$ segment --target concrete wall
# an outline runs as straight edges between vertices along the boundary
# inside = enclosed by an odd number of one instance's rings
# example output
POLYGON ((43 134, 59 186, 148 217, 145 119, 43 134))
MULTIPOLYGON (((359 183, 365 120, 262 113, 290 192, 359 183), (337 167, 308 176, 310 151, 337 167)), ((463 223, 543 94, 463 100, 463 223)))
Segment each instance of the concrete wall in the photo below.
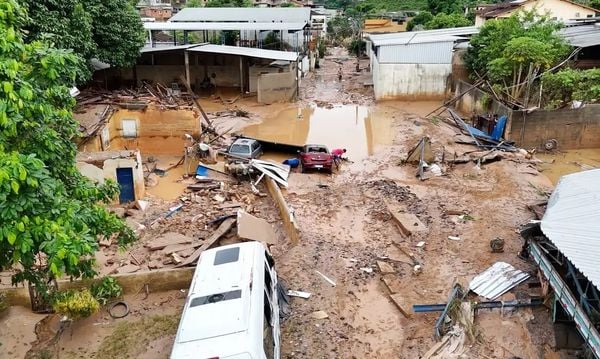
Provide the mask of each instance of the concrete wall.
POLYGON ((277 102, 286 102, 291 100, 296 94, 297 87, 295 74, 292 72, 287 72, 283 73, 263 74, 258 78, 257 92, 258 91, 257 99, 259 103, 269 104, 277 102))
POLYGON ((541 148, 546 141, 554 139, 558 142, 558 148, 562 150, 588 148, 600 148, 600 105, 587 105, 583 108, 577 109, 549 110, 538 110, 527 114, 523 112, 514 112, 507 135, 508 139, 515 141, 520 147, 529 148, 541 148))
POLYGON ((284 71, 289 71, 289 69, 284 70, 277 67, 270 67, 266 66, 264 67, 251 66, 249 69, 249 93, 256 93, 258 88, 258 79, 261 74, 274 73, 278 73, 283 70, 284 71))
MULTIPOLYGON (((194 266, 189 268, 173 269, 160 270, 127 274, 117 274, 112 276, 122 286, 124 294, 136 294, 141 292, 147 283, 149 292, 159 292, 172 290, 189 289, 195 268, 194 266)), ((25 287, 17 287, 19 288, 1 289, 0 293, 5 294, 9 304, 30 307, 31 307, 28 289, 25 287)), ((62 280, 58 281, 58 286, 59 290, 77 289, 91 286, 92 283, 99 280, 99 278, 91 280, 77 280, 73 281, 67 280, 62 280)))
POLYGON ((133 151, 110 151, 108 152, 102 152, 80 153, 77 157, 77 161, 76 166, 81 174, 99 183, 104 183, 104 180, 110 179, 117 182, 116 168, 132 168, 134 187, 134 195, 136 200, 141 199, 145 196, 145 185, 142 159, 139 151, 131 152, 133 151), (119 154, 127 152, 127 155, 121 155, 119 154))
POLYGON ((471 84, 458 79, 455 86, 454 97, 468 90, 458 101, 455 106, 459 111, 467 115, 487 113, 493 113, 501 115, 506 115, 510 119, 513 113, 512 109, 493 99, 493 96, 477 88, 472 88, 471 84))
POLYGON ((372 71, 375 96, 376 100, 393 99, 441 99, 445 97, 449 79, 452 72, 452 64, 380 64, 376 56, 372 56, 372 71))

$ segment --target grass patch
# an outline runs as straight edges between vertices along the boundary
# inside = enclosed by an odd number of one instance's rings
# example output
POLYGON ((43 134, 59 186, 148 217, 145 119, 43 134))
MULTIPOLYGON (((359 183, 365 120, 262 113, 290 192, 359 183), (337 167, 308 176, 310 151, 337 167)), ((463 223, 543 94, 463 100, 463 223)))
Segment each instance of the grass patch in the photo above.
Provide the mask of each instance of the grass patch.
POLYGON ((133 322, 121 322, 115 329, 110 336, 104 339, 94 358, 99 359, 128 358, 134 358, 147 349, 148 344, 152 341, 165 336, 176 334, 177 328, 179 321, 179 315, 157 315, 142 318, 141 320, 133 322))

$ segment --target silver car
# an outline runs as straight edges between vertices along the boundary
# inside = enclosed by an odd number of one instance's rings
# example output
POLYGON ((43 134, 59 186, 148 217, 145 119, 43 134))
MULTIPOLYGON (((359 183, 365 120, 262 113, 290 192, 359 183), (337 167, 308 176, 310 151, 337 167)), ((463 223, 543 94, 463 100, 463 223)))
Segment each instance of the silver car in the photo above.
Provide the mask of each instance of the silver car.
POLYGON ((260 157, 263 153, 261 144, 256 140, 252 139, 240 138, 235 140, 229 148, 227 152, 230 156, 230 160, 243 159, 255 159, 260 157))

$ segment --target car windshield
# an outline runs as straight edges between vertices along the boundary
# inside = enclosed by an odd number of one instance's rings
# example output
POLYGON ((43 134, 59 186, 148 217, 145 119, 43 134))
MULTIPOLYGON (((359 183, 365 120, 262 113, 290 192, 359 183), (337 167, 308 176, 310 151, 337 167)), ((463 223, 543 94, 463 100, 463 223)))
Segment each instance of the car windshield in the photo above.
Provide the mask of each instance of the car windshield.
POLYGON ((328 153, 327 149, 323 147, 308 147, 307 152, 310 153, 328 153))
POLYGON ((230 149, 229 152, 232 153, 239 153, 246 154, 250 153, 249 146, 247 145, 237 144, 233 144, 230 149))

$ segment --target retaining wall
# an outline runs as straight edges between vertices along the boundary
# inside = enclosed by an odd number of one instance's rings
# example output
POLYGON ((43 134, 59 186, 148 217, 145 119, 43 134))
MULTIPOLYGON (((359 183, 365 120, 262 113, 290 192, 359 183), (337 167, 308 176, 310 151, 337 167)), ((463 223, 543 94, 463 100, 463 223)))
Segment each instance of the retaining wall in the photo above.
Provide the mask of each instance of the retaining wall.
POLYGON ((286 72, 282 73, 261 74, 258 79, 257 90, 258 92, 257 97, 258 103, 269 104, 279 102, 288 102, 295 96, 297 88, 296 79, 294 72, 286 72))
POLYGON ((553 139, 558 142, 558 148, 562 150, 589 148, 600 148, 600 105, 587 105, 581 109, 538 110, 527 114, 523 112, 514 112, 512 117, 510 133, 510 139, 518 143, 519 146, 526 148, 542 148, 546 141, 553 139))
MULTIPOLYGON (((117 274, 113 276, 122 287, 124 294, 134 294, 142 292, 147 283, 149 292, 157 292, 173 290, 188 289, 192 279, 195 267, 190 268, 170 269, 124 274, 117 274)), ((7 302, 11 305, 15 305, 31 307, 28 289, 27 287, 19 287, 0 290, 0 292, 6 295, 7 302)), ((58 290, 76 289, 88 287, 95 281, 99 280, 99 278, 91 280, 75 280, 77 281, 62 280, 58 282, 58 290)))

